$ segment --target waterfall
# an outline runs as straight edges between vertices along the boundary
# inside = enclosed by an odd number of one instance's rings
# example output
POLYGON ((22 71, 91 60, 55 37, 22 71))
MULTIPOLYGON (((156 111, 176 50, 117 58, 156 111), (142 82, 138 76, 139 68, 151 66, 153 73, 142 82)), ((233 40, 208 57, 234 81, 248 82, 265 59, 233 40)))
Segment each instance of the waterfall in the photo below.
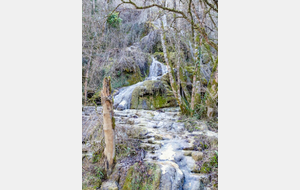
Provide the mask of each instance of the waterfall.
MULTIPOLYGON (((126 87, 124 87, 120 89, 118 94, 114 97, 114 108, 119 110, 130 109, 131 98, 133 90, 137 87, 143 85, 143 82, 140 82, 133 85, 126 87)), ((145 80, 156 80, 160 79, 162 75, 164 75, 168 71, 167 67, 163 64, 156 60, 152 56, 152 62, 150 66, 150 70, 149 75, 145 80)))
POLYGON ((166 66, 163 64, 159 62, 152 57, 152 63, 150 67, 149 78, 148 76, 147 80, 156 80, 160 78, 160 76, 164 75, 168 71, 166 66))

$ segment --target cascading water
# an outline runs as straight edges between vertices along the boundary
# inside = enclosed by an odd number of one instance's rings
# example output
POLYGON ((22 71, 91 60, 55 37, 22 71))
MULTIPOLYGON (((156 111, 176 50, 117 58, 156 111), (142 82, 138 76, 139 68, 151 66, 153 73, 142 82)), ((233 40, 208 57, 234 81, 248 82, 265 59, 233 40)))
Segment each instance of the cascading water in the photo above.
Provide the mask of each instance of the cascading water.
POLYGON ((145 80, 156 80, 158 79, 163 75, 168 72, 167 67, 163 64, 153 58, 152 59, 152 63, 150 67, 149 77, 145 80))
MULTIPOLYGON (((121 88, 119 92, 114 98, 114 108, 119 110, 130 109, 131 98, 133 90, 137 87, 143 85, 143 82, 140 82, 133 85, 126 87, 121 88)), ((166 66, 153 58, 152 57, 152 62, 150 66, 150 70, 149 75, 145 80, 157 80, 161 78, 161 76, 168 72, 168 70, 166 66)))

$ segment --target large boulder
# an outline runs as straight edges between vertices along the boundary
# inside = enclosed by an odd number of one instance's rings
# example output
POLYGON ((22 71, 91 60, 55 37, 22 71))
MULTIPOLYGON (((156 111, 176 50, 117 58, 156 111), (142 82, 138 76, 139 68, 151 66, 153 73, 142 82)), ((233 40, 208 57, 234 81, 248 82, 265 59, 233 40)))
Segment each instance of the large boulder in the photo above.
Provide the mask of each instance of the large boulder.
POLYGON ((167 107, 173 107, 177 105, 176 99, 175 98, 168 84, 162 81, 158 80, 149 80, 144 82, 142 86, 139 86, 134 89, 132 94, 131 101, 131 108, 134 109, 157 109, 167 107))

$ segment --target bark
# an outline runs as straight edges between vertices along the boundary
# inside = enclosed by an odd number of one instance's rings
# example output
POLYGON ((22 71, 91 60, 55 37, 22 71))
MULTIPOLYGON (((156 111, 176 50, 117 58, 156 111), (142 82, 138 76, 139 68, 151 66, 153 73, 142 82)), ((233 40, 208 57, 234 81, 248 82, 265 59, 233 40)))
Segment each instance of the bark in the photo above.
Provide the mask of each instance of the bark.
MULTIPOLYGON (((195 71, 193 77, 193 86, 192 91, 191 106, 192 114, 191 112, 192 116, 195 108, 195 99, 196 93, 199 93, 195 91, 197 90, 195 89, 199 88, 200 90, 200 86, 197 86, 197 74, 200 73, 201 65, 200 67, 202 60, 201 61, 201 56, 198 51, 197 54, 196 52, 196 56, 195 63, 196 61, 195 67, 195 71), (199 73, 198 71, 199 69, 199 73)), ((199 50, 201 53, 200 49, 201 51, 201 40, 199 40, 199 46, 200 50, 199 50)), ((201 78, 200 75, 199 78, 201 78)))
POLYGON ((195 104, 195 96, 196 82, 196 77, 197 79, 196 75, 198 67, 196 65, 195 75, 194 73, 193 80, 193 86, 192 90, 191 105, 191 109, 194 110, 195 104))
POLYGON ((84 106, 86 106, 87 102, 87 87, 89 72, 90 64, 91 60, 89 60, 87 67, 86 75, 85 76, 84 91, 84 106))
POLYGON ((103 88, 101 92, 101 100, 103 108, 103 127, 105 139, 105 145, 104 154, 106 158, 106 169, 108 173, 111 173, 114 160, 115 156, 115 141, 114 128, 115 126, 113 114, 113 102, 111 93, 111 89, 110 78, 106 77, 105 77, 103 81, 103 88))
POLYGON ((180 59, 178 55, 177 64, 177 92, 179 100, 181 103, 180 92, 180 86, 181 82, 180 77, 180 59))
POLYGON ((180 99, 180 95, 179 97, 176 90, 176 81, 174 80, 172 72, 172 68, 169 62, 168 57, 167 51, 165 43, 165 37, 164 24, 162 20, 161 21, 161 25, 162 29, 160 33, 161 41, 163 49, 163 50, 165 61, 167 65, 169 76, 171 86, 172 90, 173 93, 176 99, 179 106, 182 107, 180 99))
POLYGON ((207 106, 207 117, 209 118, 213 117, 214 110, 216 107, 217 102, 218 98, 218 60, 216 60, 214 64, 213 70, 211 76, 210 82, 208 85, 207 92, 206 90, 207 96, 206 104, 207 106))

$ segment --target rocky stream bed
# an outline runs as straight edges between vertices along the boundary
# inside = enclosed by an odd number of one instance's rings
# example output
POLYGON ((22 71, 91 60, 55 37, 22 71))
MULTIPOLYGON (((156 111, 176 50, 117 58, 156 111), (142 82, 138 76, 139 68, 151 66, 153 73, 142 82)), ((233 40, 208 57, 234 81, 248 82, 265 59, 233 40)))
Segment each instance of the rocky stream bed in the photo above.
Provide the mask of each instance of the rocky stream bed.
MULTIPOLYGON (((194 190, 198 189, 205 190, 214 189, 209 187, 209 175, 200 171, 195 162, 203 160, 203 151, 195 151, 194 142, 196 137, 200 135, 207 137, 212 145, 217 145, 218 139, 218 134, 209 130, 204 122, 200 121, 196 123, 196 131, 188 131, 185 126, 185 123, 180 120, 181 116, 179 108, 164 108, 157 111, 128 109, 121 111, 115 109, 114 113, 117 134, 116 137, 116 142, 123 142, 127 139, 136 139, 139 143, 139 158, 134 160, 129 163, 118 159, 113 172, 101 185, 101 189, 150 189, 173 190, 177 189, 190 190, 194 190)), ((97 139, 100 135, 99 128, 95 127, 98 119, 102 111, 101 107, 96 108, 99 115, 95 115, 95 107, 83 107, 83 159, 92 159, 93 155, 92 147, 92 143, 99 142, 97 139)))

